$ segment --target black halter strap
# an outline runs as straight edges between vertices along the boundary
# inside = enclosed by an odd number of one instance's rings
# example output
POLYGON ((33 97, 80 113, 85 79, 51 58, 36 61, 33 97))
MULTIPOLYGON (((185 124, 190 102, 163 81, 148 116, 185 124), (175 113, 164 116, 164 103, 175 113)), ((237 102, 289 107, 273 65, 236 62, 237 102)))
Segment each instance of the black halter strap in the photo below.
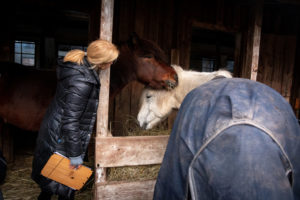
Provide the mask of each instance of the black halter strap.
POLYGON ((227 78, 225 76, 219 75, 217 76, 212 79, 212 80, 224 78, 227 78))

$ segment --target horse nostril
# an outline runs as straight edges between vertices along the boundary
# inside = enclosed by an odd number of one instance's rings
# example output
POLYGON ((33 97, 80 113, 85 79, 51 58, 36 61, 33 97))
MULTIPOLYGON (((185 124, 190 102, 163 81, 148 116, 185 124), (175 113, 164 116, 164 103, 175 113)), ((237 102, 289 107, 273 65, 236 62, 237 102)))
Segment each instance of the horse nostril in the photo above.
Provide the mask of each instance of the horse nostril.
POLYGON ((142 128, 145 129, 146 129, 147 125, 147 123, 143 123, 142 128))
POLYGON ((166 90, 167 89, 170 90, 175 88, 177 86, 177 82, 169 80, 166 80, 165 82, 167 86, 166 90))
POLYGON ((174 74, 174 79, 176 82, 177 84, 178 80, 178 75, 176 74, 174 74))

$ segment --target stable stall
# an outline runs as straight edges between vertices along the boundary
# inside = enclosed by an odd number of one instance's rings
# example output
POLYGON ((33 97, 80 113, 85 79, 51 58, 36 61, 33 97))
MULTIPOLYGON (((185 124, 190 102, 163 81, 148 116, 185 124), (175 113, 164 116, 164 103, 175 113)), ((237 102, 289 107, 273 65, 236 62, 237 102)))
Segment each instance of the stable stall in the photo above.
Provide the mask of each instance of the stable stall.
MULTIPOLYGON (((278 91, 291 105, 299 119, 300 82, 299 78, 300 66, 300 3, 291 0, 239 1, 235 0, 193 1, 156 0, 152 1, 92 0, 85 2, 67 1, 63 3, 56 1, 23 1, 9 7, 9 30, 4 31, 0 40, 0 60, 25 64, 30 68, 55 72, 54 60, 73 48, 85 49, 89 41, 100 38, 119 43, 127 40, 134 31, 142 38, 153 41, 165 52, 170 63, 179 65, 186 69, 192 69, 198 71, 213 71, 224 68, 232 72, 233 76, 246 78, 264 83, 278 91), (35 45, 30 51, 15 49, 18 44, 22 47, 35 45)), ((146 131, 139 128, 136 119, 139 108, 139 99, 144 85, 136 81, 132 81, 113 98, 109 100, 110 69, 100 74, 101 88, 95 133, 89 147, 90 163, 87 164, 94 170, 94 179, 87 184, 79 194, 81 199, 148 199, 152 199, 155 181, 176 115, 176 111, 155 129, 151 131, 146 131), (123 177, 113 179, 114 172, 123 177), (135 174, 134 179, 126 175, 135 174)), ((28 188, 26 196, 36 198, 36 190, 29 190, 35 185, 30 178, 30 164, 38 130, 37 126, 25 129, 18 120, 11 122, 8 117, 3 117, 9 112, 5 106, 8 90, 13 91, 9 85, 2 86, 0 81, 0 132, 0 147, 11 166, 7 179, 2 188, 10 190, 15 179, 11 178, 14 174, 22 177, 24 188, 28 188), (27 163, 25 168, 19 168, 20 161, 27 163), (23 157, 18 153, 27 152, 23 157), (24 176, 20 174, 21 170, 25 172, 24 176)), ((7 192, 2 189, 5 199, 11 199, 14 192, 7 192)), ((23 113, 23 109, 19 109, 19 113, 23 113)), ((0 80, 3 76, 1 71, 0 80)))

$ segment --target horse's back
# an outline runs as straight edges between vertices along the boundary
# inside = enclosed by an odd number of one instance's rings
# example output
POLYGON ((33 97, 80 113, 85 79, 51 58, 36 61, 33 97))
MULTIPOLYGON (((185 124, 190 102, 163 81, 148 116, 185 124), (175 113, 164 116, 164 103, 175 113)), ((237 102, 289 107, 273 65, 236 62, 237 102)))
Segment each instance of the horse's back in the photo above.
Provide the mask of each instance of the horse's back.
POLYGON ((9 123, 28 130, 38 130, 40 122, 41 121, 46 109, 54 95, 56 86, 56 78, 55 71, 39 70, 13 63, 6 63, 0 62, 0 74, 1 72, 0 81, 0 117, 9 123))

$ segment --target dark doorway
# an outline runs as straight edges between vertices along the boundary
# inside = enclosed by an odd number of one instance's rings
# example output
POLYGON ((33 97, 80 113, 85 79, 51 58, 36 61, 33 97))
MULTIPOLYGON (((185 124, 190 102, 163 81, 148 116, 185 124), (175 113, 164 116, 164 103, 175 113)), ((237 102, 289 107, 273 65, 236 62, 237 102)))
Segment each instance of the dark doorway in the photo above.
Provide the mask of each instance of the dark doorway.
POLYGON ((190 69, 198 71, 209 72, 214 71, 220 69, 226 69, 233 73, 234 65, 234 61, 235 39, 235 33, 230 33, 219 31, 209 30, 195 27, 192 29, 191 48, 190 65, 190 69))

